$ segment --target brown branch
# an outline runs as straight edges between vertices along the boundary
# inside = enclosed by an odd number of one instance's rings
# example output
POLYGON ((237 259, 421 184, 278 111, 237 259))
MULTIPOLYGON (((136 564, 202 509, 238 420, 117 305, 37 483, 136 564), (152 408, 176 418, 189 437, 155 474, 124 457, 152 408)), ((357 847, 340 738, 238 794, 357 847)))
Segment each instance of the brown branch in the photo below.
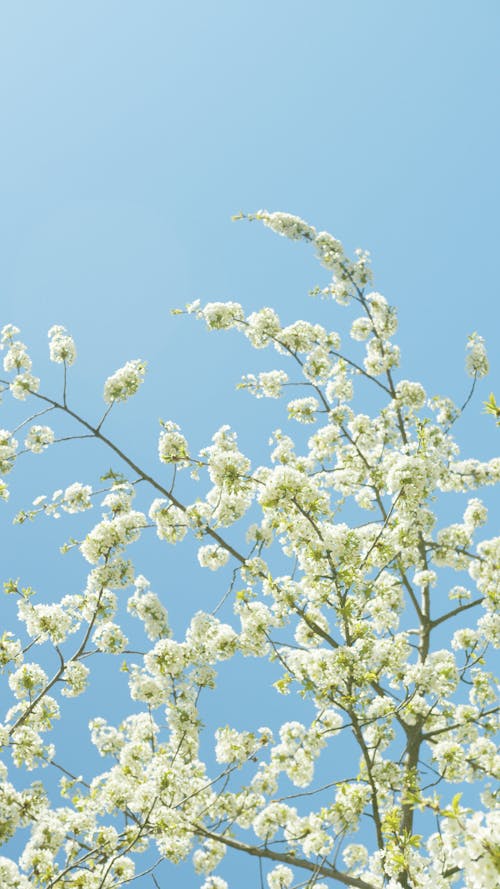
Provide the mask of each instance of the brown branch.
POLYGON ((351 886, 357 889, 376 889, 373 885, 360 878, 354 877, 339 871, 335 868, 325 864, 319 865, 298 857, 290 853, 280 853, 272 850, 267 847, 256 847, 226 836, 215 833, 200 826, 196 826, 195 831, 198 835, 220 842, 234 849, 262 859, 268 859, 283 862, 294 867, 302 868, 316 874, 333 879, 346 886, 351 886))
POLYGON ((440 624, 462 612, 476 606, 481 604, 484 600, 484 597, 482 597, 477 599, 460 606, 450 611, 438 618, 431 621, 430 625, 432 629, 440 624))

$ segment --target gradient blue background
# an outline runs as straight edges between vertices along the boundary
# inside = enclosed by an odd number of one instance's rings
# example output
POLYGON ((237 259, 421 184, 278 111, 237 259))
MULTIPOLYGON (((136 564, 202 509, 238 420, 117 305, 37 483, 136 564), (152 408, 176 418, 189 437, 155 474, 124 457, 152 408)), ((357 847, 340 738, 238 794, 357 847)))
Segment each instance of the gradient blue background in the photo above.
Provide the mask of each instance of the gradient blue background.
MULTIPOLYGON (((95 420, 105 377, 131 357, 148 359, 149 377, 138 398, 110 419, 109 430, 141 464, 168 479, 155 460, 158 416, 180 422, 196 449, 224 422, 238 428, 243 448, 257 461, 266 458, 268 432, 285 422, 283 410, 233 390, 242 372, 274 367, 273 356, 252 351, 236 336, 210 335, 194 320, 171 318, 169 310, 195 298, 240 300, 248 310, 274 304, 286 323, 306 315, 335 327, 345 325, 343 309, 311 303, 307 289, 328 279, 305 246, 289 244, 256 225, 230 222, 231 214, 263 208, 293 212, 342 239, 349 251, 360 245, 372 251, 376 285, 399 310, 402 375, 461 402, 469 384, 463 369, 465 336, 475 329, 488 339, 492 370, 457 431, 466 455, 489 457, 498 451, 498 434, 480 406, 491 388, 499 390, 498 226, 499 186, 498 64, 500 8, 497 2, 366 0, 218 2, 22 2, 0 5, 0 323, 17 323, 51 392, 58 392, 56 368, 47 366, 46 329, 55 323, 65 324, 77 340, 79 360, 72 373, 73 403, 95 420)), ((56 547, 87 526, 77 518, 70 526, 46 522, 2 531, 2 577, 19 576, 49 600, 80 588, 84 566, 76 553, 61 559, 56 547)), ((175 630, 182 633, 190 612, 215 605, 225 583, 193 564, 193 547, 160 548, 150 541, 138 557, 138 565, 167 603, 175 630)), ((76 444, 28 462, 16 475, 9 515, 38 494, 121 466, 100 448, 76 444)), ((265 672, 248 660, 223 678, 224 695, 207 708, 207 721, 263 724, 262 707, 279 720, 282 704, 265 696, 265 672)), ((92 701, 69 702, 73 721, 58 729, 63 761, 78 772, 95 763, 85 741, 85 721, 95 713, 119 719, 126 711, 126 698, 117 687, 123 676, 112 685, 94 684, 92 701)), ((241 889, 257 885, 257 866, 229 862, 222 871, 241 889)), ((172 875, 187 889, 202 882, 184 867, 172 875)), ((13 425, 2 405, 0 425, 13 425)), ((11 603, 4 603, 5 623, 11 620, 11 603)), ((158 875, 165 889, 167 868, 158 875)))

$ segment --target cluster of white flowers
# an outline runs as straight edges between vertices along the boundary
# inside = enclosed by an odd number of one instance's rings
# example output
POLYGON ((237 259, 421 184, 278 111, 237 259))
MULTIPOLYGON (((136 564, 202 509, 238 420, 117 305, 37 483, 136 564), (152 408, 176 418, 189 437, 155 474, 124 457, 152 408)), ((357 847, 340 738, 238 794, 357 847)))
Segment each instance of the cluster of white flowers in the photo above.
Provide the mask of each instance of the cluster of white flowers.
POLYGON ((208 873, 213 870, 223 859, 226 852, 226 848, 223 843, 219 843, 208 838, 203 844, 201 848, 196 849, 193 855, 193 864, 196 873, 208 873))
POLYGON ((126 647, 128 643, 128 639, 117 624, 110 621, 106 621, 99 624, 93 635, 93 641, 98 649, 103 652, 114 654, 121 653, 126 647))
POLYGON ((337 829, 356 826, 364 810, 370 795, 370 787, 348 782, 340 784, 335 796, 335 802, 332 808, 335 819, 337 823, 337 829))
POLYGON ((10 889, 31 889, 32 885, 27 877, 21 874, 16 863, 10 859, 0 855, 0 885, 10 889))
POLYGON ((245 316, 242 308, 240 304, 233 302, 212 302, 206 304, 203 309, 199 309, 198 315, 204 318, 208 328, 212 330, 223 329, 229 329, 236 326, 244 320, 245 316))
POLYGON ((75 660, 67 663, 64 670, 63 679, 65 686, 62 691, 61 694, 67 697, 75 697, 81 694, 86 690, 90 669, 80 662, 75 660))
POLYGON ((10 389, 12 396, 18 400, 24 401, 31 394, 38 392, 40 384, 40 379, 29 373, 19 373, 10 384, 10 389))
POLYGON ((300 320, 282 329, 277 344, 277 351, 283 353, 284 350, 288 350, 294 353, 302 353, 309 352, 318 346, 323 344, 326 338, 326 334, 323 328, 319 325, 312 324, 308 322, 300 320))
POLYGON ((293 874, 292 869, 284 865, 277 865, 267 876, 267 882, 270 889, 289 889, 293 881, 293 874))
POLYGON ((160 461, 164 463, 173 463, 177 466, 184 466, 189 464, 189 457, 187 441, 180 431, 179 426, 171 421, 162 422, 162 431, 159 438, 158 449, 160 461))
POLYGON ((132 502, 135 497, 136 492, 134 486, 128 483, 122 482, 114 484, 109 492, 105 496, 102 501, 102 506, 108 509, 108 514, 110 518, 129 512, 132 508, 132 502))
POLYGON ((346 256, 340 241, 327 232, 317 232, 315 228, 300 218, 291 214, 280 212, 270 212, 266 210, 261 210, 245 217, 242 213, 238 218, 246 218, 252 220, 258 220, 278 234, 292 240, 304 240, 314 243, 319 258, 323 265, 334 273, 334 280, 330 286, 321 291, 322 295, 332 296, 342 304, 347 304, 356 288, 366 285, 371 279, 371 272, 369 266, 369 252, 359 248, 355 250, 356 260, 352 263, 346 256))
POLYGON ((465 527, 472 532, 477 528, 485 524, 488 517, 488 511, 485 505, 477 498, 472 498, 469 501, 463 517, 465 527))
POLYGON ((258 311, 250 314, 246 320, 245 334, 254 348, 260 349, 265 348, 272 342, 279 337, 281 330, 281 324, 277 313, 269 307, 265 307, 258 311))
POLYGON ((158 537, 172 543, 176 543, 184 538, 188 529, 188 525, 186 517, 183 511, 173 504, 166 500, 161 498, 156 498, 151 505, 148 516, 152 519, 156 526, 158 537))
POLYGON ((18 616, 25 624, 28 633, 38 645, 49 639, 56 645, 61 644, 74 627, 71 615, 59 603, 49 604, 32 604, 31 599, 21 598, 18 607, 18 616))
MULTIPOLYGON (((273 344, 281 367, 246 375, 239 386, 259 398, 281 398, 284 387, 303 386, 287 405, 289 418, 314 428, 293 438, 278 428, 270 438, 270 459, 253 469, 230 426, 222 426, 195 458, 177 423, 162 420, 158 444, 159 461, 207 479, 207 493, 186 504, 180 487, 193 483, 172 471, 170 489, 125 458, 134 481, 110 471, 97 522, 64 549, 78 549, 90 566, 86 584, 50 603, 34 603, 32 590, 7 580, 6 592, 18 596, 19 636, 7 631, 0 636, 0 666, 9 699, 0 729, 0 747, 10 750, 13 769, 37 770, 60 761, 45 737, 71 698, 84 694, 95 676, 119 654, 134 712, 115 727, 99 716, 89 721, 90 741, 109 766, 83 778, 63 769, 62 806, 37 780, 19 790, 0 759, 0 841, 8 841, 29 823, 31 831, 18 862, 0 857, 0 887, 23 889, 66 883, 79 889, 112 889, 137 877, 136 858, 153 846, 160 857, 176 864, 191 855, 196 873, 206 875, 202 889, 228 889, 226 881, 214 873, 229 847, 260 856, 269 889, 288 889, 307 880, 324 889, 324 880, 362 889, 449 889, 457 881, 466 889, 497 889, 499 810, 492 783, 500 774, 499 756, 493 739, 499 720, 494 678, 487 667, 491 648, 500 646, 500 537, 482 536, 489 512, 476 490, 500 483, 500 458, 462 460, 450 429, 460 411, 448 397, 429 397, 420 382, 394 378, 401 354, 392 339, 397 329, 396 311, 372 286, 368 254, 360 250, 349 260, 339 240, 290 214, 259 212, 252 217, 286 238, 309 242, 334 279, 316 294, 358 308, 349 332, 360 357, 344 355, 339 334, 302 318, 284 326, 269 307, 247 315, 237 302, 193 302, 185 308, 213 330, 234 329, 258 350, 273 344), (231 575, 221 597, 193 614, 179 638, 167 612, 171 582, 160 598, 123 552, 145 533, 174 545, 188 536, 197 540, 199 565, 231 575), (201 735, 219 677, 242 658, 269 658, 281 704, 292 708, 276 729, 234 723, 227 709, 207 758, 201 735), (449 791, 465 781, 481 790, 475 811, 462 808, 449 791), (364 387, 372 385, 378 397, 373 413, 358 410, 364 387), (327 785, 318 789, 313 776, 341 758, 327 785), (457 522, 433 502, 437 498, 460 503, 457 522), (150 482, 155 490, 143 512, 133 506, 150 482), (142 622, 142 643, 136 644, 134 622, 123 613, 142 622), (354 843, 361 824, 368 839, 354 843), (248 513, 248 526, 230 531, 248 513), (42 649, 41 664, 27 659, 42 649)), ((79 481, 36 500, 21 519, 87 512, 99 490, 79 481)), ((1 332, 5 371, 12 372, 11 395, 22 399, 39 387, 17 328, 8 324, 1 332)), ((130 361, 105 382, 104 399, 110 405, 134 395, 144 378, 145 362, 130 361)), ((51 360, 71 366, 76 356, 73 340, 62 326, 49 330, 51 360)), ((0 431, 0 472, 9 473, 17 456, 16 433, 34 418, 0 431)), ((475 333, 468 342, 467 369, 476 381, 488 371, 484 340, 475 333)), ((37 454, 55 440, 49 426, 31 425, 24 446, 37 454)))
POLYGON ((400 352, 399 347, 387 340, 383 341, 376 337, 367 342, 366 355, 363 362, 366 372, 372 376, 378 376, 399 365, 400 361, 400 352))
POLYGON ((294 506, 298 509, 312 510, 316 512, 327 508, 327 497, 307 474, 292 466, 283 465, 266 472, 265 478, 261 478, 264 485, 258 494, 258 499, 262 506, 267 509, 283 508, 288 509, 294 506))
POLYGON ((80 550, 87 561, 93 564, 97 564, 101 558, 108 558, 111 553, 124 549, 127 545, 139 539, 141 529, 147 525, 147 519, 143 513, 132 510, 111 519, 104 519, 90 531, 80 546, 80 550))
POLYGON ((25 400, 29 394, 35 393, 39 390, 40 380, 31 374, 32 362, 28 354, 26 345, 22 341, 14 339, 21 331, 11 323, 2 328, 0 335, 0 349, 7 349, 3 361, 3 367, 6 372, 15 372, 16 374, 9 387, 13 397, 19 400, 25 400))
POLYGON ((55 438, 54 432, 50 427, 43 425, 35 425, 30 428, 24 443, 26 448, 33 453, 40 453, 53 443, 55 438))
POLYGON ((189 661, 189 650, 185 643, 179 643, 171 639, 161 639, 155 645, 144 657, 144 662, 147 669, 155 676, 160 677, 165 676, 175 677, 181 674, 189 661))
POLYGON ((138 359, 130 361, 105 380, 103 397, 106 403, 111 404, 115 402, 125 401, 137 392, 144 379, 146 368, 145 362, 138 359))
POLYGON ((216 876, 209 876, 204 882, 200 888, 201 889, 229 889, 227 881, 220 877, 216 876))
POLYGON ((288 409, 289 417, 301 423, 305 424, 314 423, 316 418, 316 414, 319 409, 319 401, 313 396, 309 396, 307 397, 293 400, 288 403, 288 409))
POLYGON ((466 360, 466 367, 467 373, 471 376, 479 378, 488 374, 489 370, 489 363, 483 337, 476 333, 472 333, 468 338, 466 360))
POLYGON ((431 586, 435 586, 437 582, 437 575, 435 571, 427 569, 423 570, 416 571, 413 577, 413 582, 417 587, 421 588, 427 588, 431 586))
POLYGON ((258 737, 252 732, 245 731, 241 732, 227 726, 225 728, 217 730, 215 734, 216 740, 215 754, 218 763, 236 763, 243 764, 265 744, 269 743, 272 738, 272 734, 268 728, 260 728, 258 737))
POLYGON ((291 214, 280 212, 274 212, 270 213, 266 210, 260 210, 249 218, 261 221, 275 232, 283 236, 293 240, 307 239, 308 240, 314 240, 316 235, 316 230, 311 226, 298 217, 291 214))
POLYGON ((51 502, 48 502, 46 495, 40 495, 33 501, 33 505, 43 511, 48 515, 59 518, 61 509, 65 512, 71 514, 85 511, 92 508, 91 495, 92 497, 92 489, 90 485, 85 485, 79 482, 74 482, 65 489, 59 489, 53 492, 51 502))
POLYGON ((72 365, 76 359, 76 348, 73 338, 67 332, 65 327, 60 325, 54 325, 48 332, 50 357, 51 361, 58 363, 65 363, 68 365, 72 365))
POLYGON ((117 755, 123 747, 125 742, 124 732, 108 725, 105 719, 101 717, 96 717, 90 721, 89 726, 91 736, 91 740, 101 756, 112 755, 117 755))
MULTIPOLYGON (((42 738, 38 731, 30 726, 22 725, 12 731, 13 746, 12 755, 13 761, 17 768, 25 767, 29 772, 48 763, 54 756, 55 748, 53 744, 44 745, 42 738)), ((38 725, 38 713, 35 713, 31 720, 34 725, 38 725)), ((27 705, 29 698, 25 697, 23 703, 27 705)), ((53 699, 49 699, 49 706, 53 703, 53 699)))
POLYGON ((454 403, 451 399, 446 397, 434 396, 429 401, 429 406, 436 414, 436 421, 446 427, 451 426, 459 416, 460 412, 459 408, 454 403))
POLYGON ((32 362, 27 352, 27 347, 22 341, 13 339, 21 331, 12 325, 7 325, 2 329, 1 336, 1 348, 7 350, 3 360, 3 367, 6 372, 14 371, 19 374, 23 372, 29 372, 32 367, 32 362))
POLYGON ((12 434, 8 430, 0 429, 0 472, 7 473, 12 469, 15 461, 18 444, 17 440, 13 438, 12 434))
POLYGON ((39 692, 48 683, 48 677, 45 671, 36 663, 31 662, 23 664, 9 676, 9 685, 16 698, 23 699, 39 692))
POLYGON ((282 387, 288 383, 288 375, 283 370, 273 370, 275 371, 261 372, 256 376, 253 374, 248 374, 242 377, 242 381, 237 388, 242 388, 246 389, 257 398, 267 397, 268 398, 280 398, 282 391, 282 387))
POLYGON ((327 401, 331 403, 337 401, 340 403, 346 403, 352 399, 354 394, 354 384, 345 362, 341 359, 337 363, 334 369, 334 374, 333 378, 329 380, 325 388, 325 393, 327 401))
POLYGON ((328 461, 333 455, 338 446, 341 433, 339 426, 332 422, 327 425, 317 430, 311 437, 308 442, 308 447, 313 459, 319 462, 328 461))
POLYGON ((314 764, 326 742, 321 725, 315 723, 308 731, 301 723, 295 721, 283 724, 280 729, 280 743, 275 746, 272 751, 272 761, 278 770, 285 772, 293 784, 298 787, 306 787, 310 785, 314 772, 314 764))
POLYGON ((239 640, 239 647, 244 655, 261 656, 270 650, 269 633, 271 627, 278 625, 279 622, 268 605, 258 601, 247 601, 243 600, 235 606, 235 612, 240 615, 241 629, 239 640))
POLYGON ((137 616, 143 621, 146 634, 152 640, 170 635, 167 611, 157 596, 149 587, 149 583, 144 576, 140 575, 135 579, 135 593, 128 599, 127 608, 130 613, 137 616))
POLYGON ((369 316, 372 320, 374 331, 379 338, 386 340, 393 336, 397 330, 397 317, 395 308, 389 305, 385 297, 381 294, 377 292, 371 292, 366 297, 366 301, 369 306, 369 316))
POLYGON ((500 830, 500 814, 498 810, 487 813, 478 812, 468 816, 467 811, 462 809, 455 815, 444 819, 439 833, 434 834, 429 840, 427 845, 432 857, 438 862, 443 862, 443 869, 455 871, 456 867, 462 874, 467 889, 494 889, 498 884, 498 838, 500 830))
POLYGON ((361 316, 353 321, 351 327, 350 334, 353 339, 359 341, 365 341, 373 332, 373 324, 371 319, 366 316, 361 316))
MULTIPOLYGON (((223 426, 212 437, 213 444, 200 452, 200 457, 206 461, 209 478, 213 485, 206 498, 206 504, 195 504, 190 508, 191 522, 194 517, 192 510, 197 511, 200 519, 206 524, 226 526, 232 524, 248 510, 254 497, 255 487, 250 471, 251 465, 249 460, 238 448, 236 434, 230 430, 230 426, 223 426)), ((211 559, 209 550, 202 557, 211 559)))
POLYGON ((186 641, 193 656, 200 662, 211 664, 220 661, 225 660, 233 656, 237 648, 238 638, 232 627, 228 624, 222 623, 212 615, 200 611, 194 615, 186 633, 186 641))
POLYGON ((198 561, 202 567, 207 567, 214 571, 226 565, 229 559, 229 554, 226 549, 223 548, 218 545, 206 545, 199 548, 198 553, 198 561))
POLYGON ((10 631, 5 631, 0 638, 0 670, 3 672, 6 666, 13 664, 18 665, 20 664, 23 658, 22 645, 19 639, 16 639, 10 631))
POLYGON ((328 232, 320 232, 315 239, 315 245, 318 251, 318 254, 322 263, 325 267, 330 269, 340 277, 343 277, 343 269, 346 259, 341 242, 328 232))
POLYGON ((405 671, 403 682, 407 686, 415 685, 419 693, 433 694, 442 697, 454 691, 459 681, 459 673, 453 652, 446 650, 440 650, 430 653, 425 663, 410 664, 405 671))
POLYGON ((421 409, 424 405, 426 400, 426 394, 422 385, 417 382, 412 382, 405 380, 401 380, 396 387, 396 396, 401 405, 407 407, 417 410, 421 409))

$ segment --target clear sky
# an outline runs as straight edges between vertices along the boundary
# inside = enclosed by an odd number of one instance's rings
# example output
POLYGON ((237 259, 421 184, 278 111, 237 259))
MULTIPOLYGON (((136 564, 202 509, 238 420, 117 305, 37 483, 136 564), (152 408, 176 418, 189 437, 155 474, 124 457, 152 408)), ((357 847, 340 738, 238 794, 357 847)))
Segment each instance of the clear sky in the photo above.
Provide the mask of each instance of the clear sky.
MULTIPOLYGON (((272 303, 287 323, 298 317, 328 316, 307 297, 308 288, 329 280, 305 246, 288 244, 256 225, 230 222, 233 213, 266 209, 293 212, 342 239, 350 251, 359 245, 372 252, 376 287, 398 306, 404 378, 421 379, 429 390, 461 399, 469 385, 463 369, 466 335, 476 329, 488 342, 493 372, 470 407, 461 435, 466 455, 490 457, 499 446, 495 425, 481 414, 481 402, 492 388, 500 393, 498 266, 500 129, 498 115, 500 10, 497 0, 422 0, 403 3, 398 0, 257 0, 172 3, 167 0, 18 3, 0 4, 0 321, 19 325, 41 372, 46 369, 46 331, 53 323, 64 324, 76 337, 79 355, 72 382, 75 403, 95 419, 105 377, 130 358, 147 358, 150 376, 140 396, 112 418, 109 431, 149 468, 154 469, 158 416, 179 421, 197 447, 207 444, 214 430, 227 421, 240 431, 244 450, 263 460, 268 433, 276 425, 275 408, 233 390, 242 373, 274 365, 230 337, 210 335, 193 320, 172 318, 168 310, 192 300, 235 299, 251 310, 272 303)), ((46 598, 59 597, 66 583, 81 584, 83 562, 76 557, 63 567, 56 547, 75 530, 47 523, 5 532, 1 576, 20 575, 46 598)), ((184 615, 217 600, 217 579, 192 566, 193 552, 152 549, 138 569, 149 575, 181 626, 184 615)), ((38 494, 109 468, 108 454, 75 447, 39 462, 34 458, 12 501, 22 507, 38 494)), ((110 689, 95 689, 89 712, 106 709, 110 689)), ((260 691, 246 684, 247 705, 258 713, 260 691)), ((238 889, 254 887, 254 871, 239 877, 238 889)), ((199 885, 187 869, 182 888, 199 885)), ((78 755, 78 729, 74 728, 72 756, 78 755)), ((244 683, 243 673, 227 682, 244 683)))

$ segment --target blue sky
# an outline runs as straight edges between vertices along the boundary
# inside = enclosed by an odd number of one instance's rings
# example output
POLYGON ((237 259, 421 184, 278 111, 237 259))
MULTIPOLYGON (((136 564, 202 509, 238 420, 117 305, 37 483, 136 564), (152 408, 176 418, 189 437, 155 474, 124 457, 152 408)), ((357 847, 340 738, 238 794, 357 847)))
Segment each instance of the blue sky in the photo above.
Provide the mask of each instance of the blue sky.
MULTIPOLYGON (((171 318, 170 309, 191 300, 236 299, 250 310, 272 303, 286 321, 315 316, 335 327, 334 308, 312 304, 307 289, 328 279, 305 246, 288 244, 258 226, 231 222, 232 214, 263 208, 293 212, 342 239, 349 251, 360 245, 372 252, 376 287, 398 306, 404 378, 421 379, 429 390, 461 399, 469 385, 463 369, 466 335, 476 329, 489 341, 492 373, 469 408, 459 435, 467 455, 490 457, 499 448, 495 425, 481 414, 481 401, 499 385, 498 214, 499 201, 498 44, 500 8, 497 2, 339 0, 223 2, 47 2, 40 4, 22 2, 0 6, 0 322, 20 325, 38 366, 56 386, 54 368, 47 368, 46 331, 54 322, 66 325, 76 338, 80 357, 73 374, 74 403, 95 418, 105 377, 130 358, 147 358, 150 375, 140 396, 111 419, 110 430, 146 467, 158 469, 155 457, 158 416, 180 422, 197 447, 207 444, 214 430, 226 421, 239 430, 244 449, 263 460, 268 433, 277 425, 275 405, 256 403, 233 389, 243 372, 273 367, 272 358, 251 352, 237 337, 209 335, 195 320, 171 318)), ((42 523, 5 532, 2 576, 20 575, 50 599, 82 580, 82 564, 77 557, 62 564, 56 548, 73 530, 42 523)), ((180 626, 184 618, 179 599, 192 611, 216 600, 218 580, 192 566, 193 552, 150 549, 139 567, 172 601, 169 605, 180 626)), ((81 445, 26 466, 26 481, 18 474, 14 506, 78 478, 85 482, 110 465, 109 456, 81 445)), ((247 681, 242 670, 233 681, 236 692, 247 681)), ((258 698, 246 684, 247 697, 258 712, 258 698)), ((184 888, 198 885, 186 870, 184 888)))

